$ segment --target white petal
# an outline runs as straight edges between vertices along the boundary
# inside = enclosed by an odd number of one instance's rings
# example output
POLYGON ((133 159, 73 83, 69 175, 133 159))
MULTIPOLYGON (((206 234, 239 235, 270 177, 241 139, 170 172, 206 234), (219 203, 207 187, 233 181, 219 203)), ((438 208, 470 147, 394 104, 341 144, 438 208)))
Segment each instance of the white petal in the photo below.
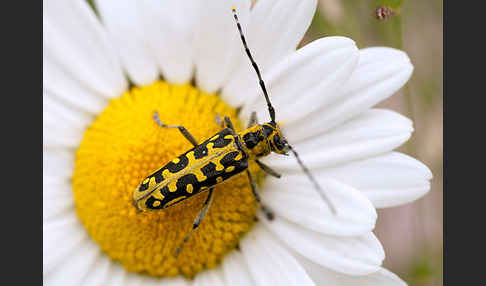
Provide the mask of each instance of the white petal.
POLYGON ((80 141, 81 143, 83 133, 75 128, 71 129, 69 125, 64 121, 60 120, 59 114, 53 113, 48 111, 44 108, 43 115, 43 145, 51 147, 64 147, 73 148, 79 145, 80 141))
POLYGON ((378 47, 373 47, 365 48, 360 50, 361 56, 360 62, 360 66, 364 66, 375 65, 379 62, 385 63, 389 61, 393 61, 395 63, 399 63, 403 64, 406 62, 410 64, 410 60, 408 56, 404 51, 388 47, 382 47, 376 46, 378 47))
MULTIPOLYGON (((160 285, 169 286, 184 286, 189 285, 188 280, 183 279, 179 276, 174 278, 170 278, 162 277, 163 278, 148 276, 150 275, 140 275, 139 273, 127 272, 125 278, 124 285, 129 286, 156 286, 160 285)), ((118 268, 122 266, 117 265, 118 268)))
POLYGON ((268 285, 314 285, 313 281, 309 278, 305 271, 302 267, 292 255, 260 225, 256 225, 241 241, 240 246, 244 257, 246 261, 252 276, 257 285, 265 286, 268 285))
POLYGON ((432 178, 432 172, 422 163, 413 158, 401 153, 395 152, 391 152, 379 156, 326 169, 316 172, 316 176, 327 176, 332 177, 359 190, 371 200, 375 207, 387 207, 396 206, 416 200, 426 194, 430 189, 430 181, 432 178))
POLYGON ((144 276, 140 275, 141 274, 131 272, 127 272, 126 279, 124 285, 125 286, 141 286, 143 282, 144 278, 144 276))
POLYGON ((106 282, 109 278, 110 267, 116 264, 110 260, 106 255, 101 253, 97 258, 92 264, 89 273, 81 285, 84 286, 91 286, 106 285, 106 282))
POLYGON ((223 279, 224 279, 222 270, 219 268, 214 268, 216 269, 212 269, 209 271, 204 271, 198 274, 195 278, 193 282, 193 286, 224 286, 225 284, 223 279))
MULTIPOLYGON (((349 121, 340 126, 313 138, 295 143, 293 139, 293 135, 284 129, 284 133, 300 156, 305 164, 310 168, 321 168, 349 162, 374 156, 388 152, 399 146, 409 139, 413 130, 412 123, 409 119, 395 112, 388 110, 384 110, 372 109, 349 121)), ((280 156, 266 157, 267 162, 278 170, 285 171, 300 171, 301 169, 294 158, 280 156)))
POLYGON ((86 86, 81 83, 57 64, 45 57, 43 57, 43 93, 45 97, 51 97, 65 105, 95 115, 99 114, 107 106, 108 102, 105 98, 95 91, 86 86))
POLYGON ((148 45, 148 40, 144 37, 147 33, 142 21, 145 15, 140 13, 140 2, 128 0, 96 0, 96 6, 104 25, 109 33, 111 39, 131 80, 138 85, 143 85, 150 84, 158 78, 158 70, 155 57, 152 53, 148 45))
POLYGON ((351 187, 331 179, 326 179, 321 176, 317 178, 320 185, 331 201, 337 212, 335 216, 331 211, 329 207, 319 194, 307 177, 303 175, 296 175, 292 176, 284 176, 279 179, 273 178, 269 178, 265 181, 264 186, 265 192, 262 192, 262 201, 276 212, 277 217, 282 217, 311 230, 325 234, 345 236, 354 236, 364 234, 370 232, 374 228, 377 216, 375 209, 369 200, 357 190, 351 187))
MULTIPOLYGON (((279 1, 269 0, 258 0, 250 12, 250 21, 248 25, 248 30, 245 35, 250 51, 262 74, 264 74, 269 68, 280 60, 294 51, 310 24, 314 15, 317 4, 317 0, 300 1, 300 0, 279 1)), ((223 99, 233 106, 238 106, 248 101, 252 101, 252 97, 260 94, 246 92, 249 86, 258 86, 258 80, 255 71, 251 65, 249 60, 246 56, 241 59, 236 70, 232 74, 224 88, 222 94, 223 99)))
POLYGON ((43 97, 43 109, 49 113, 54 113, 60 117, 60 120, 65 121, 71 126, 78 129, 82 130, 93 121, 94 117, 91 115, 79 109, 74 108, 61 102, 57 100, 47 92, 44 92, 43 97))
POLYGON ((91 275, 91 267, 101 253, 97 245, 91 241, 86 240, 69 255, 69 259, 67 259, 57 268, 55 272, 48 275, 45 284, 50 286, 63 285, 68 285, 77 286, 82 285, 83 280, 87 277, 91 275))
POLYGON ((44 222, 43 229, 43 270, 45 276, 49 275, 53 269, 57 267, 62 263, 69 259, 74 250, 87 241, 88 237, 86 232, 81 225, 75 213, 73 212, 67 214, 52 222, 44 222))
MULTIPOLYGON (((346 82, 358 63, 359 52, 353 40, 343 37, 326 37, 312 42, 288 56, 275 66, 265 75, 267 88, 277 114, 277 120, 286 123, 294 121, 315 110, 319 109, 321 105, 335 101, 338 89, 346 82)), ((251 112, 255 110, 261 120, 265 121, 269 118, 264 96, 255 97, 255 102, 248 102, 242 110, 242 116, 248 118, 251 112)), ((257 81, 253 87, 259 89, 257 81)), ((250 88, 247 92, 255 92, 250 88)), ((257 93, 261 93, 258 89, 257 93)))
MULTIPOLYGON (((58 70, 68 74, 70 78, 77 81, 83 86, 94 92, 107 97, 119 96, 127 87, 127 83, 123 75, 116 53, 108 41, 106 34, 92 10, 85 1, 52 0, 43 3, 44 14, 43 23, 43 39, 44 63, 48 62, 48 67, 55 66, 58 70)), ((56 90, 58 77, 45 72, 44 84, 46 88, 56 90)))
POLYGON ((222 266, 226 285, 236 286, 240 286, 255 285, 254 281, 252 279, 247 265, 242 254, 238 251, 234 251, 226 255, 222 263, 222 266))
POLYGON ((245 54, 231 10, 232 5, 236 7, 239 20, 245 33, 248 19, 251 1, 247 0, 241 1, 213 0, 211 1, 206 1, 203 9, 199 9, 198 14, 198 19, 195 24, 194 37, 196 73, 196 81, 199 88, 208 93, 214 93, 224 85, 224 83, 236 66, 236 65, 245 54))
POLYGON ((317 111, 303 118, 297 122, 290 122, 286 128, 289 133, 297 140, 301 140, 313 136, 338 125, 354 117, 397 92, 409 79, 413 71, 413 67, 407 55, 402 51, 390 48, 378 47, 360 50, 359 64, 351 76, 351 77, 343 86, 337 95, 339 100, 331 104, 327 104, 317 111))
POLYGON ((55 179, 64 180, 68 180, 71 176, 74 169, 74 152, 66 149, 50 149, 44 148, 43 157, 43 178, 50 177, 55 179))
POLYGON ((127 278, 127 272, 121 265, 117 264, 113 264, 109 271, 108 277, 108 281, 106 281, 104 285, 111 286, 117 286, 124 285, 127 278))
POLYGON ((70 147, 74 147, 78 146, 82 139, 83 133, 86 127, 90 124, 93 119, 91 116, 75 108, 72 108, 65 104, 60 103, 51 96, 47 95, 46 91, 43 97, 43 140, 44 146, 70 147))
MULTIPOLYGON (((161 285, 168 286, 184 286, 192 284, 187 280, 183 278, 179 277, 173 278, 156 278, 148 276, 143 276, 142 286, 157 286, 163 284, 161 285)), ((136 277, 140 278, 140 275, 136 277)))
POLYGON ((71 185, 69 181, 60 179, 55 179, 48 177, 44 177, 43 182, 43 221, 45 222, 61 217, 65 214, 69 212, 74 212, 74 200, 71 185))
MULTIPOLYGON (((143 39, 147 42, 165 79, 170 82, 175 83, 184 83, 190 81, 193 75, 194 68, 192 35, 194 28, 194 20, 198 9, 200 4, 195 1, 165 1, 152 0, 148 1, 136 1, 139 6, 144 29, 143 39)), ((227 14, 231 14, 228 9, 227 14)))
POLYGON ((384 251, 378 239, 370 232, 364 235, 353 237, 348 237, 334 236, 322 234, 306 229, 284 219, 276 219, 272 221, 268 221, 262 216, 261 221, 278 237, 290 248, 312 261, 335 271, 351 275, 365 275, 377 271, 384 258, 384 251))
POLYGON ((350 286, 354 286, 358 285, 363 286, 406 286, 406 283, 396 275, 386 269, 381 267, 375 272, 366 275, 352 276, 333 271, 310 261, 301 256, 296 255, 296 257, 306 270, 311 278, 315 281, 317 285, 329 285, 350 286))

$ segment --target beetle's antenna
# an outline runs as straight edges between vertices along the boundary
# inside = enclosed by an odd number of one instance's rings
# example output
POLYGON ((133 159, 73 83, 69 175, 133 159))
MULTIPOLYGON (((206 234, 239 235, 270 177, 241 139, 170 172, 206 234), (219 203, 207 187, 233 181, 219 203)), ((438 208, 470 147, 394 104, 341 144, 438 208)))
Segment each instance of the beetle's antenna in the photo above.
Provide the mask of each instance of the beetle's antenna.
POLYGON ((272 105, 271 104, 264 82, 262 79, 259 69, 251 54, 242 31, 236 12, 236 8, 232 6, 232 11, 237 25, 243 45, 252 65, 256 72, 259 80, 259 83, 263 91, 267 104, 271 120, 271 122, 275 122, 275 111, 272 105))
POLYGON ((312 175, 309 169, 304 165, 297 152, 287 143, 287 145, 292 153, 294 154, 299 164, 302 168, 304 172, 308 177, 310 179, 314 186, 318 191, 321 197, 328 205, 331 211, 335 216, 336 214, 336 210, 332 202, 331 201, 322 189, 318 183, 312 175))

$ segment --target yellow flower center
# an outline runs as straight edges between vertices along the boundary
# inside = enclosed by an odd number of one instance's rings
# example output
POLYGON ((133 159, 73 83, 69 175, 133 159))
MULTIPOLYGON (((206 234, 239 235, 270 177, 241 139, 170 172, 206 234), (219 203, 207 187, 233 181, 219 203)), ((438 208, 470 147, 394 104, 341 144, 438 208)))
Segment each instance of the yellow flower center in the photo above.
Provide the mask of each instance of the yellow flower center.
MULTIPOLYGON (((84 137, 76 154, 73 187, 77 214, 90 235, 112 259, 118 261, 129 271, 147 273, 154 276, 170 277, 179 275, 193 277, 202 270, 215 267, 229 251, 237 247, 239 239, 250 229, 255 220, 256 205, 247 176, 242 172, 215 187, 213 202, 205 218, 186 244, 179 256, 175 257, 175 251, 189 231, 208 194, 204 192, 163 210, 139 212, 133 204, 133 191, 143 179, 179 155, 192 148, 192 144, 176 129, 169 129, 158 126, 152 117, 154 111, 158 111, 161 121, 167 124, 184 126, 200 143, 221 130, 215 119, 216 115, 231 117, 237 131, 241 130, 241 123, 238 119, 236 110, 226 104, 216 95, 206 94, 190 85, 174 85, 158 81, 148 86, 136 87, 126 92, 119 98, 111 100, 109 105, 85 132, 84 137)), ((263 174, 254 163, 250 163, 250 171, 261 181, 263 174)))

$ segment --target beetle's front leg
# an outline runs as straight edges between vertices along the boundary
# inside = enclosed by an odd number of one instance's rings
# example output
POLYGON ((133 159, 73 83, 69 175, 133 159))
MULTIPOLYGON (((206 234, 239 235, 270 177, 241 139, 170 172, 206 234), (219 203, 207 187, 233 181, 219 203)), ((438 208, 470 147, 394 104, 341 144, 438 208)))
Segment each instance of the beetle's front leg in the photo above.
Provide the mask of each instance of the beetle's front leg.
POLYGON ((260 161, 259 160, 255 160, 259 167, 265 172, 274 177, 279 178, 282 176, 271 168, 260 161))
POLYGON ((162 123, 160 119, 157 111, 154 111, 154 113, 153 117, 157 124, 162 127, 165 128, 178 128, 179 130, 185 138, 193 144, 193 146, 197 146, 198 144, 196 140, 189 132, 184 126, 176 125, 169 125, 162 123))

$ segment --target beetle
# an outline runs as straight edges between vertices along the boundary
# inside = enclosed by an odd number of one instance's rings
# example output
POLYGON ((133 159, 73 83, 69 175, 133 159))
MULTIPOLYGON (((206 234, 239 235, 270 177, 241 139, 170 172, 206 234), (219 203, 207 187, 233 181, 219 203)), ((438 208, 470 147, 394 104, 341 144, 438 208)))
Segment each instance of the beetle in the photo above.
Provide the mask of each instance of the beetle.
POLYGON ((199 193, 207 191, 209 195, 194 221, 192 228, 186 236, 180 247, 176 249, 176 257, 181 250, 184 243, 188 241, 192 233, 200 224, 212 203, 214 186, 242 172, 247 172, 253 195, 267 218, 272 221, 274 217, 273 212, 261 202, 254 179, 248 168, 249 161, 254 160, 263 171, 272 176, 279 178, 282 176, 259 160, 273 152, 282 155, 293 153, 299 164, 321 196, 328 204, 332 212, 336 212, 334 207, 309 170, 303 163, 298 154, 288 142, 282 133, 279 125, 275 120, 275 111, 271 103, 263 80, 257 65, 253 59, 244 37, 234 6, 232 11, 243 45, 252 65, 255 70, 267 104, 271 120, 270 122, 259 124, 256 116, 256 112, 252 112, 247 129, 237 133, 229 117, 225 117, 223 122, 218 116, 216 119, 223 129, 202 143, 198 143, 185 127, 177 125, 168 125, 161 122, 156 110, 153 117, 156 123, 162 128, 177 128, 186 139, 191 142, 194 147, 171 161, 145 178, 135 190, 133 194, 133 203, 141 211, 164 209, 181 202, 199 193))

